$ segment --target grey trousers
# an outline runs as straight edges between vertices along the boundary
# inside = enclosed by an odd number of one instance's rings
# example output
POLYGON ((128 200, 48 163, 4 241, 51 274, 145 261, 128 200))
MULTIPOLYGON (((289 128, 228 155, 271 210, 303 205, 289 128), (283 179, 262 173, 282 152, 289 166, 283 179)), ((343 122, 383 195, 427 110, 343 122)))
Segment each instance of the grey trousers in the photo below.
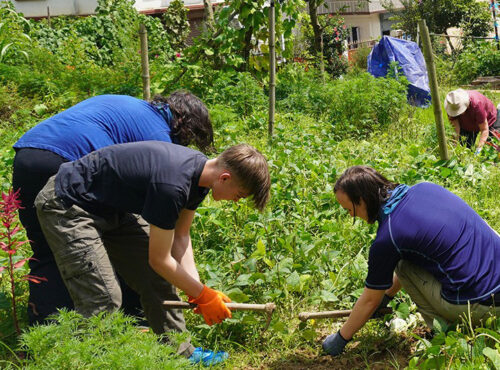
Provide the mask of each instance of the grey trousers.
POLYGON ((471 321, 475 327, 492 315, 500 316, 500 307, 490 307, 477 303, 458 305, 450 303, 441 297, 441 283, 431 274, 427 271, 407 261, 401 260, 398 264, 395 271, 402 286, 417 306, 418 311, 421 313, 427 325, 432 329, 434 317, 449 323, 457 321, 463 318, 469 321, 469 311, 471 321))
MULTIPOLYGON (((103 311, 115 311, 121 307, 121 291, 114 268, 123 277, 129 286, 139 294, 146 318, 156 334, 162 334, 170 332, 184 332, 186 328, 181 309, 164 309, 161 303, 165 300, 179 300, 175 287, 153 271, 148 262, 149 226, 140 216, 128 213, 117 213, 105 218, 94 215, 75 205, 69 208, 55 195, 53 175, 34 201, 38 217, 44 234, 52 251, 64 282, 74 303, 76 311, 87 317, 91 316, 103 311)), ((180 345, 178 353, 189 357, 195 348, 187 341, 180 345)))

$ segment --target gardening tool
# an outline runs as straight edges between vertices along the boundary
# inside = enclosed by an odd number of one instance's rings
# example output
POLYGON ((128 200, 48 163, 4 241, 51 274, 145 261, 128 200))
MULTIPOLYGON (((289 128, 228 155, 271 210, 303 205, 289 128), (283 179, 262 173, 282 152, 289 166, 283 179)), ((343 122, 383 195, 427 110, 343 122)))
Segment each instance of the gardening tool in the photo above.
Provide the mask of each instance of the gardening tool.
MULTIPOLYGON (((263 331, 266 331, 270 324, 273 312, 277 306, 273 303, 259 304, 252 304, 236 303, 230 302, 225 304, 230 310, 235 311, 264 311, 267 315, 266 325, 263 331)), ((196 308, 196 304, 186 302, 178 301, 163 301, 163 306, 167 308, 188 309, 196 308)))
MULTIPOLYGON (((347 317, 351 314, 352 310, 338 310, 336 311, 330 311, 308 312, 301 312, 299 315, 299 319, 302 321, 306 321, 309 319, 337 318, 347 317)), ((383 314, 389 314, 393 312, 392 308, 387 307, 379 310, 378 309, 378 313, 383 314)))

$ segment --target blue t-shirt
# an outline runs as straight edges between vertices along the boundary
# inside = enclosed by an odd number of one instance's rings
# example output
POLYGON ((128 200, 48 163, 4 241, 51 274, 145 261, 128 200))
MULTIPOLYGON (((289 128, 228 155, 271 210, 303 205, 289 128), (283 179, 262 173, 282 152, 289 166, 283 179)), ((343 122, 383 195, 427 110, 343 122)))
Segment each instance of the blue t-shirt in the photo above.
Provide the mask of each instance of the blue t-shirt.
POLYGON ((87 154, 100 148, 115 144, 141 141, 154 140, 172 142, 170 135, 170 128, 166 121, 157 109, 147 102, 133 97, 121 95, 102 95, 87 99, 64 111, 40 123, 26 133, 14 144, 14 148, 33 148, 49 150, 71 161, 78 159, 87 154))
POLYGON ((442 285, 441 296, 452 304, 464 304, 468 301, 477 302, 490 298, 491 294, 500 293, 500 236, 470 207, 462 199, 440 186, 432 183, 420 183, 410 188, 405 196, 387 218, 380 222, 376 238, 369 251, 368 274, 365 284, 367 288, 385 290, 392 286, 393 273, 398 262, 402 259, 406 260, 430 272, 442 285))

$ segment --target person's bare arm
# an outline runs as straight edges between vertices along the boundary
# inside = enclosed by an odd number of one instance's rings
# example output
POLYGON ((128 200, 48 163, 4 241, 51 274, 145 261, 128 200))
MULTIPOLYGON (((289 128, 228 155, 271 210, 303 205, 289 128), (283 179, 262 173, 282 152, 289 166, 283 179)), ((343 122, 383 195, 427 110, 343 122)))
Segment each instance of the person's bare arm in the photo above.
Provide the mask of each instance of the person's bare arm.
POLYGON ((172 250, 172 255, 192 277, 199 281, 199 274, 196 268, 190 235, 190 229, 196 211, 184 209, 180 212, 179 218, 176 224, 172 250))
MULTIPOLYGON (((177 261, 172 252, 175 230, 170 230, 162 229, 150 224, 149 258, 149 262, 154 271, 175 286, 183 291, 188 295, 192 297, 198 297, 203 289, 203 284, 201 284, 198 277, 194 277, 190 273, 182 264, 177 261)), ((182 256, 181 260, 186 258, 182 256)), ((176 251, 176 253, 183 254, 176 251)))
POLYGON ((392 287, 385 291, 385 294, 390 297, 394 297, 401 289, 401 284, 396 274, 394 274, 393 277, 393 283, 392 287))
POLYGON ((379 305, 384 295, 385 291, 383 290, 378 290, 370 289, 365 287, 363 292, 355 304, 349 317, 340 330, 341 336, 346 340, 350 340, 354 335, 372 316, 379 305))
POLYGON ((479 126, 480 133, 479 137, 479 141, 476 149, 480 151, 482 149, 486 142, 489 135, 489 130, 488 123, 486 120, 481 124, 479 126))
POLYGON ((452 139, 455 144, 457 144, 460 136, 460 125, 458 119, 454 118, 449 118, 450 122, 452 125, 454 129, 454 133, 452 139))

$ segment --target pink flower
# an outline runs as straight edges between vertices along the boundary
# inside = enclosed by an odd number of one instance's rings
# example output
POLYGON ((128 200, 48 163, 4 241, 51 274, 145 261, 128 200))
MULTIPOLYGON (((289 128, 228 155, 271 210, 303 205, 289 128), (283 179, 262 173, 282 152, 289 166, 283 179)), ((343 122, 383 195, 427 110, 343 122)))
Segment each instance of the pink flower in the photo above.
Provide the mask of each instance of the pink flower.
POLYGON ((339 41, 340 40, 339 37, 335 37, 335 41, 339 41))
POLYGON ((335 28, 332 30, 337 31, 337 27, 333 27, 335 28))
POLYGON ((176 57, 178 58, 181 57, 181 53, 176 53, 176 57))
POLYGON ((345 28, 346 30, 347 26, 345 24, 342 26, 344 30, 345 28))

